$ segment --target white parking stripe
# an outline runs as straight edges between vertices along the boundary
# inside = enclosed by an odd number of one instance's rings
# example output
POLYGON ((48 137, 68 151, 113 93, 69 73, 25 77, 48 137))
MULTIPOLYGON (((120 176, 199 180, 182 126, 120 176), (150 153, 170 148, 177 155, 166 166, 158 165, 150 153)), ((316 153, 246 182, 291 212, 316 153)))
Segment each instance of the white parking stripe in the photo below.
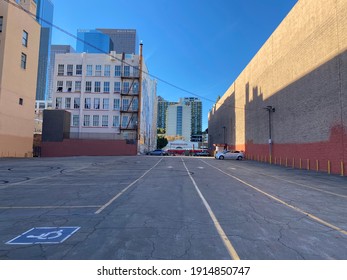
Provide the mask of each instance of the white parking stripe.
POLYGON ((214 224, 216 229, 226 248, 229 254, 233 260, 240 260, 240 259, 236 251, 225 233, 218 220, 214 214, 210 206, 204 197, 197 185, 194 179, 191 175, 183 159, 181 159, 186 170, 197 192, 200 197, 210 216, 214 224))
POLYGON ((335 230, 345 235, 347 235, 347 231, 336 226, 314 215, 288 203, 256 187, 251 184, 246 182, 241 179, 226 172, 206 162, 204 162, 208 165, 218 170, 222 173, 232 178, 249 187, 266 196, 271 199, 280 203, 300 213, 305 215, 319 223, 325 226, 335 230))
POLYGON ((154 166, 149 169, 141 176, 130 184, 120 192, 112 198, 95 212, 95 214, 99 214, 106 208, 110 205, 118 198, 126 192, 129 188, 135 184, 141 179, 148 173, 156 167, 163 159, 162 157, 154 166))

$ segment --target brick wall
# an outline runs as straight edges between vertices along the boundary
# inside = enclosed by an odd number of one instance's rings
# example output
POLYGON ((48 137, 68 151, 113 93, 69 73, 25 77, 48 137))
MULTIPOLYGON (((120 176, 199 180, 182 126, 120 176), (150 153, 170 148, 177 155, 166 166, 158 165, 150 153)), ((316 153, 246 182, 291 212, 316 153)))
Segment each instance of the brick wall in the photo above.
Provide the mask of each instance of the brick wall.
POLYGON ((57 157, 80 156, 129 156, 137 154, 137 148, 136 144, 127 144, 125 140, 92 140, 70 139, 65 139, 61 142, 42 142, 41 155, 43 157, 57 157))

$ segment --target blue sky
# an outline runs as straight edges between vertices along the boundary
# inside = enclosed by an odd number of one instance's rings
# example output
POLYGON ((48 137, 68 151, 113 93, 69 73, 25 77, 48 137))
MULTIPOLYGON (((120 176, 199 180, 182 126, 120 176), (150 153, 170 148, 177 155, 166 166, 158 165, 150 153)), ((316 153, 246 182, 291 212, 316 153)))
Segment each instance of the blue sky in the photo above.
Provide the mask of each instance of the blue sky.
MULTIPOLYGON (((167 82, 194 94, 187 93, 160 81, 158 83, 157 94, 170 101, 177 101, 181 97, 192 96, 199 97, 203 102, 203 129, 207 128, 207 116, 218 96, 222 96, 292 8, 298 0, 131 0, 100 0, 96 1, 80 0, 51 0, 54 4, 54 24, 59 27, 75 35, 78 29, 117 28, 131 28, 137 30, 139 40, 143 41, 144 58, 149 69, 149 73, 167 82)), ((57 30, 53 29, 52 44, 69 44, 76 48, 76 40, 57 30)))

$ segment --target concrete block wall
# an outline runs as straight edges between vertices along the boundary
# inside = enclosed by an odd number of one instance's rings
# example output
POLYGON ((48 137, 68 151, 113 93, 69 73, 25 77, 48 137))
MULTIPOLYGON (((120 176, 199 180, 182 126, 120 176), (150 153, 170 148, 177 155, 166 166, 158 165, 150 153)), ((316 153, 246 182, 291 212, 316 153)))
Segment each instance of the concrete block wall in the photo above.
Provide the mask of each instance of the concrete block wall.
POLYGON ((228 139, 229 148, 241 149, 243 146, 249 158, 269 161, 270 157, 269 138, 269 112, 263 109, 267 106, 274 106, 276 111, 271 114, 272 146, 271 162, 280 164, 309 169, 327 171, 340 174, 342 170, 341 164, 346 165, 347 157, 347 0, 300 0, 286 17, 212 110, 209 116, 209 134, 210 140, 215 141, 209 145, 221 143, 221 137, 216 135, 220 128, 220 123, 229 118, 234 120, 227 129, 231 131, 233 138, 228 139), (235 108, 226 111, 227 102, 235 108))

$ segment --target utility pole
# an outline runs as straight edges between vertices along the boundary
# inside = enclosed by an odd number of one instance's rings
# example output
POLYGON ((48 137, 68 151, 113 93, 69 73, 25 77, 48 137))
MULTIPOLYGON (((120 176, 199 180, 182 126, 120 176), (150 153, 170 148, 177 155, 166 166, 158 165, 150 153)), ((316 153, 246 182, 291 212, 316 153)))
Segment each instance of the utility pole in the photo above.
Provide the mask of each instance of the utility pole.
POLYGON ((272 131, 271 129, 272 125, 272 121, 271 114, 275 112, 275 108, 272 106, 266 106, 268 107, 263 108, 269 112, 268 117, 269 135, 269 141, 268 139, 269 146, 269 162, 271 165, 272 161, 272 131))
POLYGON ((138 110, 137 129, 137 146, 138 154, 140 151, 140 147, 142 139, 141 138, 141 122, 142 102, 142 76, 143 52, 143 44, 141 41, 140 45, 139 62, 139 82, 138 101, 138 110))

